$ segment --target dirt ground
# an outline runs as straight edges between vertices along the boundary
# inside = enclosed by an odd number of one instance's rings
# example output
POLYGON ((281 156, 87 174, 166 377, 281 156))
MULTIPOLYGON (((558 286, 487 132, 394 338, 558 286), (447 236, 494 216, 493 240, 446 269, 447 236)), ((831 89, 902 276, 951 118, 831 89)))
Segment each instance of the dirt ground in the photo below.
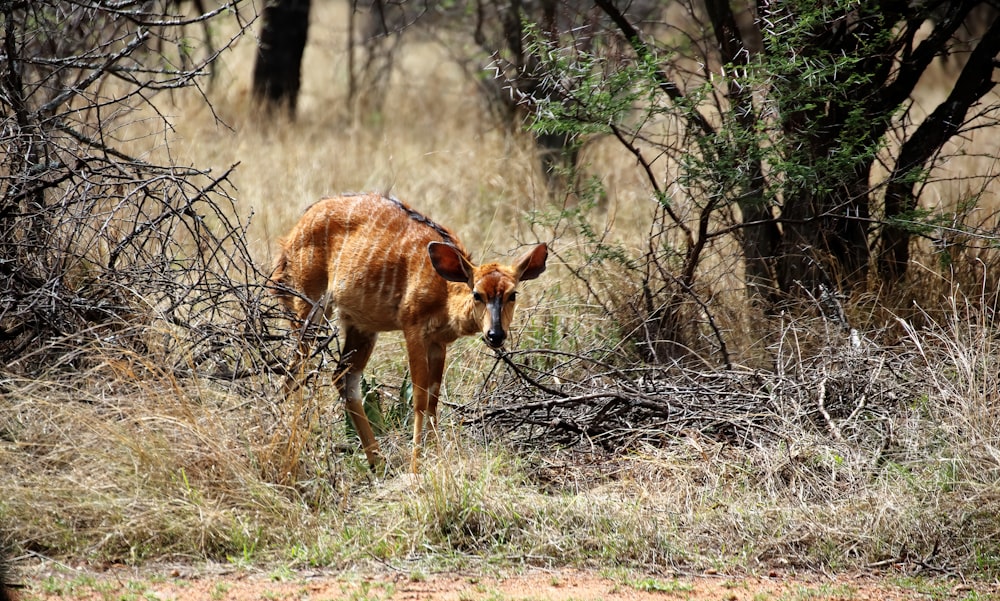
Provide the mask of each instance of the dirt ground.
POLYGON ((595 571, 559 570, 485 576, 456 574, 422 575, 387 573, 376 575, 340 574, 329 572, 289 572, 268 574, 246 571, 191 574, 177 568, 165 568, 162 573, 116 569, 98 573, 54 571, 30 583, 22 593, 23 601, 67 599, 80 600, 214 601, 289 600, 314 601, 627 601, 667 601, 674 599, 709 601, 768 601, 772 600, 887 601, 922 599, 1000 599, 996 585, 945 580, 909 579, 877 574, 828 576, 771 574, 758 577, 729 577, 717 574, 671 577, 634 575, 605 576, 595 571))

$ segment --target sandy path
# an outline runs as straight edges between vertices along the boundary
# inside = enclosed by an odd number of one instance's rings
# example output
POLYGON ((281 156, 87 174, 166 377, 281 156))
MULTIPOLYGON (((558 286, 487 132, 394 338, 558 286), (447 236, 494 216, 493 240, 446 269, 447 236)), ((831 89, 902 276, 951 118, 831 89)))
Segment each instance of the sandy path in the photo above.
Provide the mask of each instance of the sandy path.
POLYGON ((712 601, 759 601, 791 599, 862 601, 887 601, 949 597, 982 599, 999 598, 997 588, 978 583, 970 585, 949 580, 921 581, 922 591, 895 586, 896 579, 882 578, 875 574, 828 577, 815 575, 794 577, 775 573, 768 577, 730 577, 714 575, 691 577, 605 577, 595 572, 570 570, 539 571, 498 576, 451 575, 445 574, 415 577, 399 573, 373 575, 341 574, 330 572, 291 572, 279 576, 248 572, 189 575, 176 568, 161 573, 120 569, 88 574, 53 573, 30 583, 24 594, 25 601, 65 599, 86 600, 130 599, 167 601, 334 600, 365 601, 643 601, 681 599, 712 601))

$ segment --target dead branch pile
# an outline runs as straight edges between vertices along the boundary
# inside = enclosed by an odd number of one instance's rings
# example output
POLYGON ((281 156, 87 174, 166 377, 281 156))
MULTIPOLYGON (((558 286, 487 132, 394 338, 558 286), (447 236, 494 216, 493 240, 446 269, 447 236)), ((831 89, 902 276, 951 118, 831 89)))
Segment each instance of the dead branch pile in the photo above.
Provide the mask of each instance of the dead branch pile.
POLYGON ((0 55, 0 152, 0 363, 11 373, 30 375, 41 371, 75 373, 89 361, 113 363, 131 372, 146 368, 172 375, 192 373, 233 380, 280 364, 272 351, 285 336, 271 334, 273 303, 265 302, 267 274, 256 266, 247 245, 246 222, 240 219, 228 169, 217 175, 206 170, 157 163, 122 148, 142 147, 171 125, 152 99, 166 91, 206 85, 219 52, 234 43, 236 36, 217 49, 208 23, 239 14, 240 0, 231 0, 207 12, 196 2, 197 15, 183 14, 183 3, 169 1, 112 5, 45 0, 31 3, 5 3, 0 14, 4 34, 0 55))
POLYGON ((644 366, 633 369, 619 369, 589 357, 561 355, 546 351, 524 351, 501 356, 505 368, 484 401, 458 409, 467 424, 491 438, 508 441, 521 448, 563 448, 612 452, 628 451, 642 444, 662 445, 680 437, 696 435, 736 445, 753 446, 784 442, 795 433, 805 431, 834 440, 861 442, 868 448, 882 449, 891 442, 889 416, 912 395, 888 355, 843 350, 830 352, 784 373, 740 370, 697 371, 689 368, 644 366))

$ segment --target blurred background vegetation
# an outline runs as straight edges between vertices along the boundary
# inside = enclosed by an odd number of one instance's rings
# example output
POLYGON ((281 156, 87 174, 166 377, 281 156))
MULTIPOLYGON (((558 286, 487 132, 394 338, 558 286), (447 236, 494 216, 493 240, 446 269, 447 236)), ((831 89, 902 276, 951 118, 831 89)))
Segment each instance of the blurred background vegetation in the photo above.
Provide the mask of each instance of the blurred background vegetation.
POLYGON ((515 1, 40 2, 2 1, 0 216, 0 463, 6 471, 0 518, 16 557, 131 563, 167 559, 326 565, 498 562, 743 569, 789 565, 828 569, 889 565, 905 571, 996 575, 1000 558, 1000 355, 997 348, 997 67, 1000 21, 990 2, 919 2, 515 1), (446 381, 446 435, 420 478, 405 478, 407 391, 401 337, 385 336, 365 384, 374 411, 382 410, 389 470, 374 480, 365 470, 330 381, 338 350, 332 329, 316 356, 309 387, 282 401, 279 380, 293 343, 266 286, 274 241, 321 195, 369 190, 395 195, 457 232, 478 258, 544 240, 553 251, 549 272, 526 288, 509 353, 494 355, 474 339, 456 343, 446 381))

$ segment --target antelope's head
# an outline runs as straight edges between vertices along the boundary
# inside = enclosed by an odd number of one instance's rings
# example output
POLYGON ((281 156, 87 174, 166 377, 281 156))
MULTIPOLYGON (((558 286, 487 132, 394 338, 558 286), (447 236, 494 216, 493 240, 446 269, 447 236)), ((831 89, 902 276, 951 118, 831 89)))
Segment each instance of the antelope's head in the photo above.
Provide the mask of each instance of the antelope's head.
POLYGON ((536 278, 546 269, 547 244, 539 244, 516 260, 511 266, 491 263, 476 267, 461 251, 446 243, 431 242, 428 247, 431 262, 438 274, 448 281, 467 284, 472 297, 472 312, 487 345, 493 348, 500 348, 505 342, 514 311, 518 282, 536 278))

